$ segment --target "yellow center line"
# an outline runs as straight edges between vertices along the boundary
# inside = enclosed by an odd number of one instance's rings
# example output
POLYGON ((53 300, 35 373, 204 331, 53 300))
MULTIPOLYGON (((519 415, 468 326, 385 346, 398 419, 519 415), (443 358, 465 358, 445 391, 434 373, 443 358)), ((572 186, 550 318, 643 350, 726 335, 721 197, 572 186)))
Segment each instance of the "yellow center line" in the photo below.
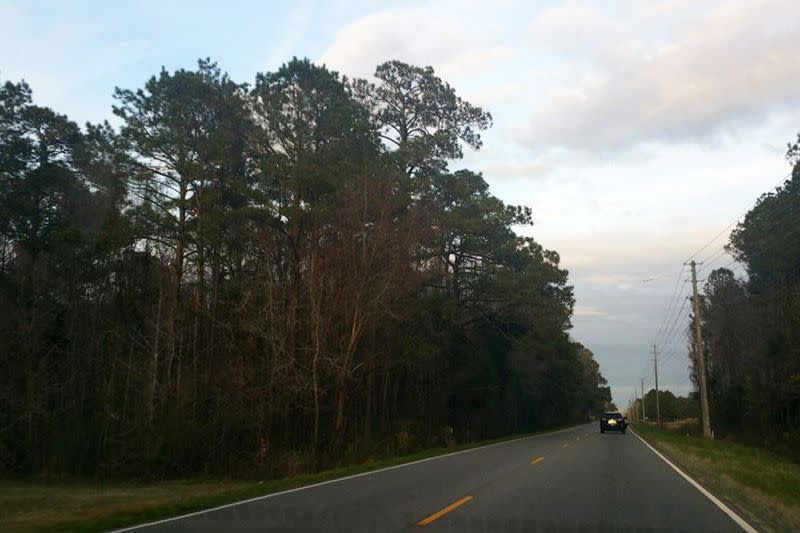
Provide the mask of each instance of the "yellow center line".
POLYGON ((579 435, 576 439, 576 441, 580 441, 581 437, 579 435))
POLYGON ((562 448, 566 448, 569 444, 570 443, 566 443, 566 442, 562 444, 562 448))
POLYGON ((462 505, 470 501, 474 497, 470 496, 466 496, 431 515, 416 524, 420 526, 425 526, 440 518, 446 514, 452 511, 462 505))
POLYGON ((533 459, 530 464, 533 465, 543 461, 544 457, 540 456, 533 459))

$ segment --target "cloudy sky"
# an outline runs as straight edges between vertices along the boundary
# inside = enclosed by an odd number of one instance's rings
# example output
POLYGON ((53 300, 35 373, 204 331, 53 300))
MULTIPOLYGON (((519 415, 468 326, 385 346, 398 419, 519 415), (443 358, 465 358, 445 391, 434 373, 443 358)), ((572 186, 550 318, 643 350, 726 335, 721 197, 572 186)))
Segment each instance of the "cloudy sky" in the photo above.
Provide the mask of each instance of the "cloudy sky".
MULTIPOLYGON (((39 104, 52 106, 79 122, 109 119, 113 87, 136 88, 161 68, 192 67, 198 57, 212 56, 238 81, 253 81, 255 72, 272 70, 291 56, 308 57, 350 76, 369 76, 377 64, 390 58, 432 67, 465 98, 492 111, 495 127, 484 136, 484 148, 452 166, 481 170, 499 197, 510 203, 530 205, 534 211, 535 227, 522 230, 560 254, 574 285, 577 300, 573 336, 594 351, 620 405, 627 403, 641 375, 652 382, 649 352, 654 341, 661 345, 663 364, 659 371, 660 386, 684 394, 690 389, 682 328, 686 313, 683 262, 740 216, 760 194, 776 185, 789 170, 782 154, 800 129, 800 11, 792 0, 745 0, 722 2, 691 0, 528 2, 521 0, 411 2, 339 1, 327 2, 193 1, 88 2, 0 1, 3 34, 0 49, 0 79, 27 79, 39 104)), ((696 256, 723 267, 731 258, 719 254, 726 232, 696 256)))

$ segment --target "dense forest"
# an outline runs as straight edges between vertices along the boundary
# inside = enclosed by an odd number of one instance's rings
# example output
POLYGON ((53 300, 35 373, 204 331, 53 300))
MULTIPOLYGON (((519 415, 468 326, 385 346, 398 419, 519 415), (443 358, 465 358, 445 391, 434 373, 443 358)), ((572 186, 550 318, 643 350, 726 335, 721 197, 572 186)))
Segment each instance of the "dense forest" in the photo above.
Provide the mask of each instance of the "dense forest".
MULTIPOLYGON (((611 396, 590 351, 568 337, 574 296, 558 254, 513 231, 532 222, 529 208, 507 205, 491 194, 481 173, 450 168, 466 148, 479 150, 492 116, 465 101, 431 70, 391 61, 376 67, 374 81, 352 80, 305 60, 294 59, 274 72, 256 74, 254 84, 238 84, 208 59, 191 70, 161 71, 138 89, 116 89, 112 123, 78 125, 52 109, 35 105, 26 82, 6 82, 0 89, 0 471, 30 474, 171 476, 210 473, 292 474, 356 461, 573 422, 602 409, 611 396)), ((753 305, 778 312, 790 303, 785 290, 754 297, 753 305)), ((797 354, 797 313, 792 331, 787 322, 762 322, 762 328, 778 327, 797 354)), ((774 282, 753 273, 753 290, 774 282)), ((744 247, 750 235, 743 231, 737 237, 744 247)), ((716 379, 717 395, 729 394, 716 379)), ((746 289, 731 280, 744 299, 746 289)), ((746 260, 756 251, 743 247, 746 260)))
MULTIPOLYGON (((800 449, 800 134, 797 142, 788 146, 787 158, 792 166, 790 177, 777 189, 762 196, 733 231, 726 249, 742 268, 718 268, 708 274, 701 299, 701 317, 703 324, 703 346, 706 356, 712 425, 717 436, 728 435, 738 436, 762 444, 789 449, 796 455, 800 449)), ((692 376, 697 376, 692 362, 692 376)))

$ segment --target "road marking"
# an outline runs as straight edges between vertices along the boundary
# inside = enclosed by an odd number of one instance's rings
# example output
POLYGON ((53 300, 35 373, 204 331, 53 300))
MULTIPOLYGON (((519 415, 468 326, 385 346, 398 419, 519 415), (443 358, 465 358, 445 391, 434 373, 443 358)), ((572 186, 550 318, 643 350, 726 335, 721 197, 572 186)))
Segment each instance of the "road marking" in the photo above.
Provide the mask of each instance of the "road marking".
POLYGON ((471 496, 466 496, 431 515, 417 523, 418 526, 425 526, 440 518, 446 514, 454 510, 460 506, 468 502, 474 498, 471 496))
POLYGON ((403 468, 418 464, 494 447, 513 443, 528 439, 554 435, 560 433, 573 430, 582 425, 577 425, 545 433, 525 436, 510 440, 467 449, 405 463, 352 475, 272 493, 211 508, 176 516, 114 530, 110 533, 120 533, 134 530, 183 519, 257 501, 268 499, 287 494, 339 482, 372 475, 396 469, 403 468))
POLYGON ((562 448, 564 448, 568 447, 569 443, 566 443, 566 442, 562 444, 562 448))
POLYGON ((655 454, 700 492, 725 513, 743 530, 749 533, 758 533, 757 530, 750 525, 743 519, 726 505, 679 468, 635 432, 631 432, 655 454))
POLYGON ((540 456, 533 459, 530 464, 533 465, 534 465, 542 461, 543 461, 544 457, 540 456))
POLYGON ((576 441, 580 441, 581 437, 579 435, 577 438, 576 436, 576 441))

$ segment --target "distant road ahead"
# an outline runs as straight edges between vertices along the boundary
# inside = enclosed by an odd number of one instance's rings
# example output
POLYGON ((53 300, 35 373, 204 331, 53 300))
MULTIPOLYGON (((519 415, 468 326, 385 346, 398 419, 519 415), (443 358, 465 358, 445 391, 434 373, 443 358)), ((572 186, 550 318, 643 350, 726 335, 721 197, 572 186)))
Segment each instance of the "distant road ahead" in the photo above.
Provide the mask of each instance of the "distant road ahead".
POLYGON ((270 496, 227 507, 140 527, 135 531, 259 531, 292 532, 329 531, 346 532, 377 531, 455 531, 507 532, 554 531, 741 531, 739 525, 652 452, 634 434, 600 434, 597 424, 588 424, 553 433, 526 438, 270 496))

